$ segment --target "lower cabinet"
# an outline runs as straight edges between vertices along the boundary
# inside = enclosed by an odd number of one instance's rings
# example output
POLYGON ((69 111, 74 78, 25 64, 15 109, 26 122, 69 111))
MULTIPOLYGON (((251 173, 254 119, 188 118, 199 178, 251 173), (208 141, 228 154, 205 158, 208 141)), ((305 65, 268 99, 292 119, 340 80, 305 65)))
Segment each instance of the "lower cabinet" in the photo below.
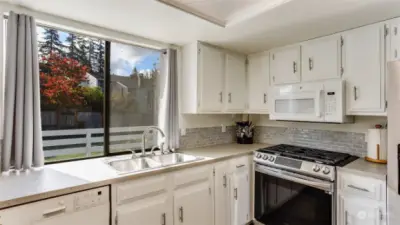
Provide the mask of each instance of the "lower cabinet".
POLYGON ((346 196, 339 194, 339 210, 338 214, 340 215, 338 218, 339 220, 337 224, 340 225, 386 225, 384 218, 383 212, 386 211, 380 205, 365 199, 358 198, 346 196))
POLYGON ((198 225, 213 224, 213 205, 211 189, 209 182, 205 181, 200 183, 190 185, 179 189, 174 192, 174 225, 198 225))
POLYGON ((252 220, 250 209, 250 175, 251 161, 249 155, 220 162, 215 164, 204 165, 172 172, 120 183, 112 185, 112 225, 215 225, 242 225, 246 224, 252 220))
POLYGON ((152 225, 150 224, 159 225, 166 225, 168 220, 172 220, 172 213, 168 213, 170 206, 168 201, 168 197, 166 193, 148 197, 125 204, 118 207, 116 211, 117 221, 119 225, 141 225, 145 224, 152 225))
POLYGON ((220 163, 215 165, 215 177, 214 181, 215 187, 215 225, 242 225, 246 224, 252 220, 250 207, 251 201, 250 187, 251 163, 249 156, 245 156, 225 162, 220 163))

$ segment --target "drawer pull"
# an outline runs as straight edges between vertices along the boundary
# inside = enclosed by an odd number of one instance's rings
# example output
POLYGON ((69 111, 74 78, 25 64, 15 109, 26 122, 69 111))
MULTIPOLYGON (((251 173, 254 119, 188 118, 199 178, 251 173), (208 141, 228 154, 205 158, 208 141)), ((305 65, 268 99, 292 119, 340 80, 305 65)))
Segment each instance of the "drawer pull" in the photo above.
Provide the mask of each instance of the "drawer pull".
POLYGON ((368 189, 362 188, 352 185, 348 185, 349 188, 356 189, 357 190, 366 192, 370 192, 368 189))
POLYGON ((66 206, 61 206, 50 210, 48 210, 44 212, 43 213, 43 217, 50 217, 60 214, 65 213, 66 209, 66 206))
POLYGON ((240 168, 246 166, 243 164, 239 164, 241 165, 237 165, 236 168, 240 168))

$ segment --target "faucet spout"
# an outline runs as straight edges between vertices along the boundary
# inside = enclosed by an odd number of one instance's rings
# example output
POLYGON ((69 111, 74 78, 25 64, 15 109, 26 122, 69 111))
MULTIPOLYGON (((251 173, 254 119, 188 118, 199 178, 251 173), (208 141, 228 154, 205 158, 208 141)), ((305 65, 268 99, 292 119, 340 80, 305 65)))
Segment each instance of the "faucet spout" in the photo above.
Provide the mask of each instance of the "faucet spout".
POLYGON ((145 140, 147 135, 148 133, 149 135, 150 131, 157 131, 161 134, 162 138, 165 138, 165 134, 159 127, 153 126, 149 126, 151 127, 146 128, 143 133, 142 136, 142 157, 146 155, 145 151, 146 147, 146 140, 145 140))

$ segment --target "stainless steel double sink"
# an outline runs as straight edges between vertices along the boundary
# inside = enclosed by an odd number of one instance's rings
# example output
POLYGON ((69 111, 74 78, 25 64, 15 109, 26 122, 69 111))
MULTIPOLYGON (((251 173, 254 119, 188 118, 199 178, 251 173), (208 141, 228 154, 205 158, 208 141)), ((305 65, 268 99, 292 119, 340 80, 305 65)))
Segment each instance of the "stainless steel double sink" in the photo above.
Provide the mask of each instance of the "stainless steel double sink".
POLYGON ((148 170, 156 169, 185 163, 197 161, 204 159, 203 157, 199 157, 185 154, 177 153, 173 153, 169 154, 152 156, 147 156, 138 158, 109 160, 105 162, 119 173, 123 174, 124 173, 133 173, 148 170))

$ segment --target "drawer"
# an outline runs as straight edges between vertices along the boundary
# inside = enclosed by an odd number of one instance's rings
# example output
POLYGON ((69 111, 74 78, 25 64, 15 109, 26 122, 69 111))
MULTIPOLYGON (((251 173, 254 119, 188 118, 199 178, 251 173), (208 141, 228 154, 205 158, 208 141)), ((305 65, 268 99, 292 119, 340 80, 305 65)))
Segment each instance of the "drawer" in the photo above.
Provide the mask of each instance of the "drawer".
POLYGON ((143 196, 152 193, 161 192, 166 190, 168 186, 167 179, 165 175, 159 175, 154 177, 148 177, 132 181, 128 181, 123 183, 115 184, 116 188, 117 204, 120 204, 125 201, 143 196))
POLYGON ((349 173, 339 172, 338 187, 340 191, 351 194, 361 197, 365 197, 379 201, 385 201, 386 197, 386 186, 385 182, 380 180, 368 177, 361 176, 354 174, 349 173))
POLYGON ((250 167, 250 164, 252 157, 248 155, 244 156, 242 156, 240 157, 234 158, 229 161, 230 165, 231 171, 234 171, 238 169, 246 169, 250 167))
POLYGON ((211 165, 204 165, 206 166, 202 166, 186 169, 185 169, 181 171, 174 172, 173 176, 174 178, 174 183, 175 187, 187 184, 205 180, 209 179, 212 175, 213 166, 211 165))

